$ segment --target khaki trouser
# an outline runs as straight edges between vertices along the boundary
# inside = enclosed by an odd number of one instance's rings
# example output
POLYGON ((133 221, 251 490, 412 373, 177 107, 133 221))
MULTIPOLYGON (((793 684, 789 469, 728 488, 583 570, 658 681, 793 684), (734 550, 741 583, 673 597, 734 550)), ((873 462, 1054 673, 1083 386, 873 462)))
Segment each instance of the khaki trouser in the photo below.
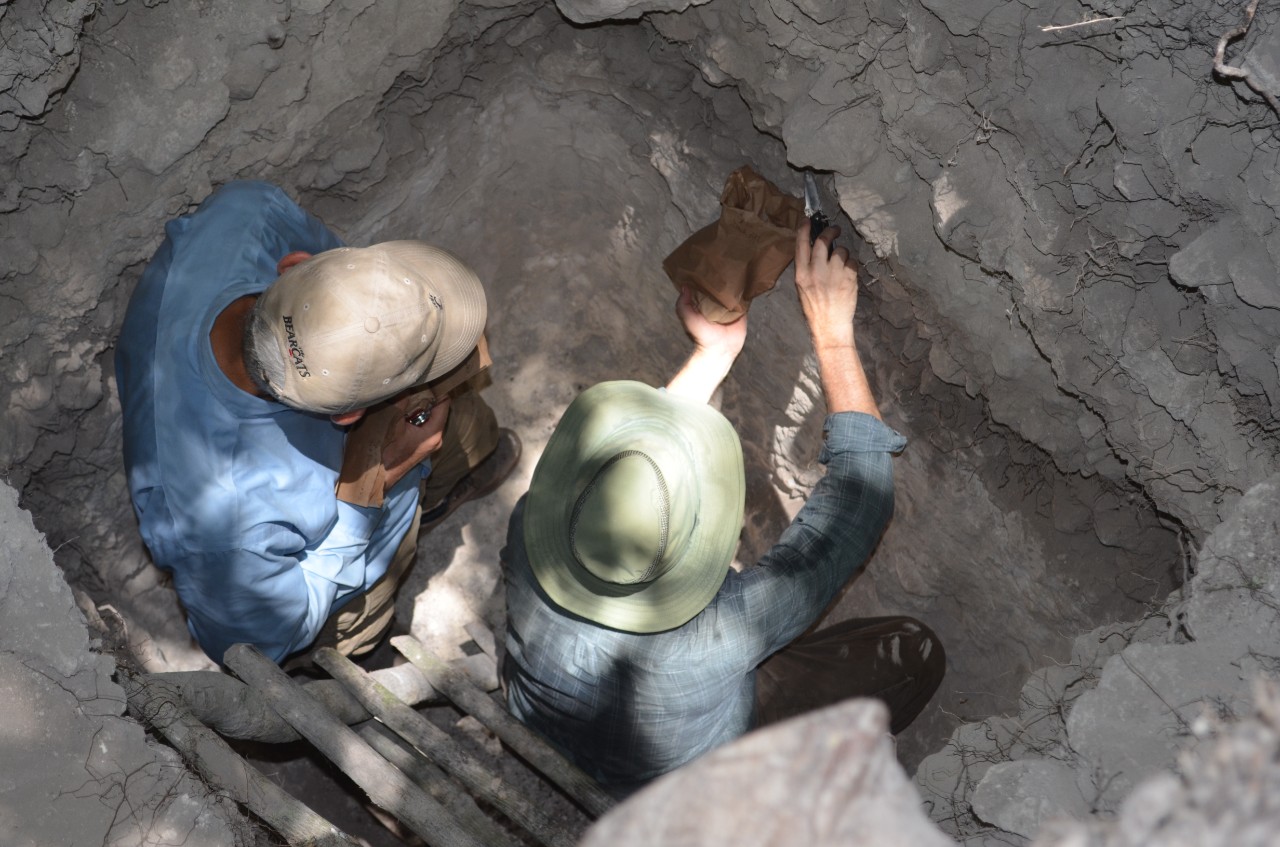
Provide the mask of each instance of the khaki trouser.
POLYGON ((294 668, 309 664, 311 653, 321 647, 333 647, 343 655, 358 656, 371 651, 384 636, 393 620, 396 594, 415 561, 420 523, 424 504, 428 510, 441 502, 457 484, 495 449, 499 437, 495 413, 477 392, 471 392, 453 400, 441 447, 432 457, 432 472, 424 482, 415 515, 386 572, 365 594, 355 597, 328 618, 311 647, 286 661, 285 668, 294 668))

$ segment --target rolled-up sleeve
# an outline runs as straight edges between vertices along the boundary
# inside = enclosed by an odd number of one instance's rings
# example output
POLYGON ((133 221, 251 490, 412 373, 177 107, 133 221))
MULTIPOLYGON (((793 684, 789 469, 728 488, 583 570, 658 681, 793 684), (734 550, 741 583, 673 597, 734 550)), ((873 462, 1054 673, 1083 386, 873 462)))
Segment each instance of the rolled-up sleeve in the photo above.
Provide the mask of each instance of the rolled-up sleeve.
POLYGON ((824 424, 824 443, 818 459, 827 469, 790 526, 754 568, 729 575, 716 603, 720 624, 728 630, 738 629, 739 654, 752 668, 806 630, 870 556, 893 513, 894 490, 892 456, 906 447, 906 439, 873 415, 847 412, 829 415, 824 424))

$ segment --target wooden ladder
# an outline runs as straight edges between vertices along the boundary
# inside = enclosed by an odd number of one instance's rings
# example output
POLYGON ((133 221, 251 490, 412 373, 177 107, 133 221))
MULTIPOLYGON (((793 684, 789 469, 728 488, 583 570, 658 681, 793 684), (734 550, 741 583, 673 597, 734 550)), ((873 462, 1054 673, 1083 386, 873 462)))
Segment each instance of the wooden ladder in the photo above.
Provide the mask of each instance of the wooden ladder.
MULTIPOLYGON (((358 785, 370 800, 433 847, 517 847, 523 842, 479 809, 474 800, 482 800, 544 847, 572 847, 581 835, 551 820, 547 812, 499 777, 379 680, 330 647, 315 652, 315 660, 359 705, 343 705, 339 698, 313 696, 325 682, 302 685, 250 644, 233 645, 223 661, 250 690, 238 695, 262 702, 358 785), (362 719, 357 730, 346 724, 362 719)), ((122 668, 119 675, 133 711, 157 729, 205 780, 223 790, 278 832, 291 845, 352 845, 357 842, 265 778, 197 717, 187 705, 194 696, 165 677, 190 678, 192 674, 144 674, 122 668)), ((426 685, 479 722, 543 777, 564 791, 592 820, 606 813, 616 802, 594 780, 516 720, 465 673, 441 661, 413 636, 393 636, 391 643, 423 678, 413 687, 417 703, 426 685)))

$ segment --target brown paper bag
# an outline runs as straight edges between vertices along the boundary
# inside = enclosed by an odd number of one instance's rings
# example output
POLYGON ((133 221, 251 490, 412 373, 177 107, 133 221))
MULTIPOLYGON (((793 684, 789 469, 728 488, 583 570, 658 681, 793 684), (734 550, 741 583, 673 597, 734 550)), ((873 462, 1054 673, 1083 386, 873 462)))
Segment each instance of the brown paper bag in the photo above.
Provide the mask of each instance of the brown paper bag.
MULTIPOLYGON (((363 417, 352 426, 346 437, 342 467, 336 489, 337 499, 360 506, 381 507, 383 500, 386 472, 382 462, 383 448, 390 437, 393 422, 404 414, 394 402, 387 401, 370 408, 363 417)), ((408 408, 425 407, 445 397, 453 397, 484 387, 491 361, 486 339, 482 334, 476 349, 459 365, 433 382, 418 388, 411 396, 413 401, 408 408)))
POLYGON ((751 299, 770 290, 794 256, 795 231, 805 219, 803 201, 783 192, 748 166, 743 166, 729 175, 721 197, 721 213, 718 220, 693 234, 664 260, 663 268, 677 288, 688 285, 694 293, 695 302, 704 316, 718 323, 731 323, 746 313, 751 299))

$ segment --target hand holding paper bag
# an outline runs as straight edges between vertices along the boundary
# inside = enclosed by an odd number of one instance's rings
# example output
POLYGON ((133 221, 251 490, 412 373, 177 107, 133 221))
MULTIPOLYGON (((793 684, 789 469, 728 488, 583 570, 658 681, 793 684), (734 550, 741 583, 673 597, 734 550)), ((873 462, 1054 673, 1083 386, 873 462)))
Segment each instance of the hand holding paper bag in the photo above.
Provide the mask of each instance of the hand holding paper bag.
POLYGON ((701 313, 710 320, 724 324, 731 323, 746 313, 751 299, 772 289, 781 274, 794 258, 796 229, 805 219, 804 205, 800 199, 784 193, 748 166, 743 166, 729 175, 721 197, 721 214, 717 221, 694 233, 664 260, 663 267, 677 289, 688 286, 701 313))

